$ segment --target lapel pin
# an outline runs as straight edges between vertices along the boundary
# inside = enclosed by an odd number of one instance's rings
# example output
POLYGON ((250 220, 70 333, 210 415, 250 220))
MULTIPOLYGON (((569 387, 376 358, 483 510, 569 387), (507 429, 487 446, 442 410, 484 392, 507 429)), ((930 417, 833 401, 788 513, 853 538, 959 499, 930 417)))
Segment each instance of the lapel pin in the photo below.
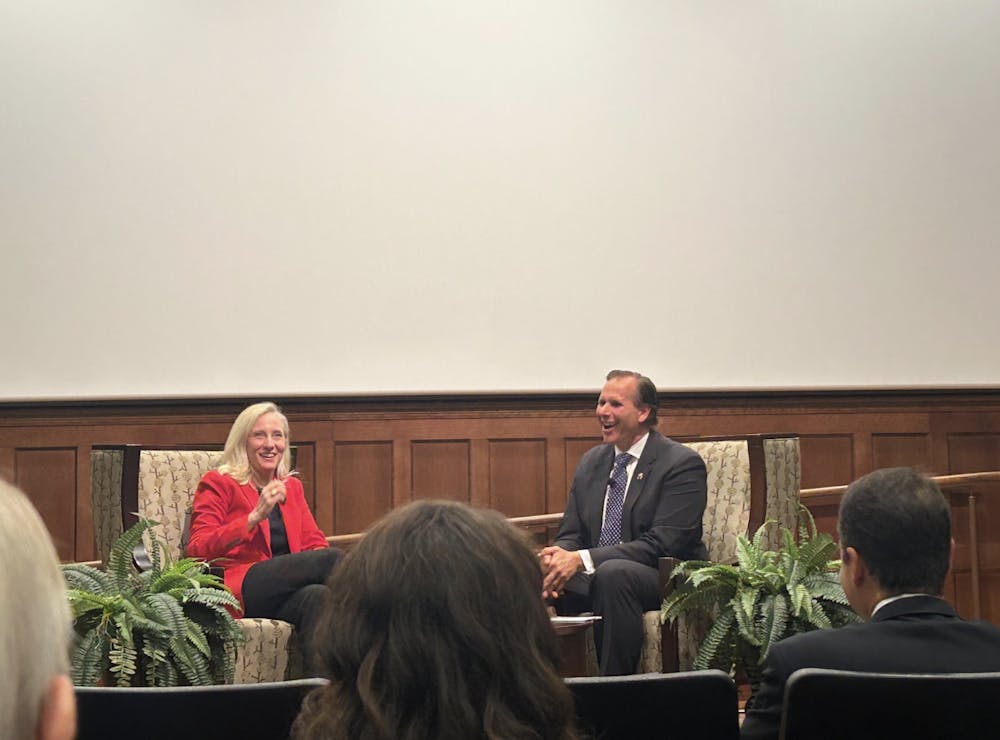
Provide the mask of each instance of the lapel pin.
POLYGON ((644 473, 641 472, 637 474, 637 479, 641 481, 644 477, 644 473))

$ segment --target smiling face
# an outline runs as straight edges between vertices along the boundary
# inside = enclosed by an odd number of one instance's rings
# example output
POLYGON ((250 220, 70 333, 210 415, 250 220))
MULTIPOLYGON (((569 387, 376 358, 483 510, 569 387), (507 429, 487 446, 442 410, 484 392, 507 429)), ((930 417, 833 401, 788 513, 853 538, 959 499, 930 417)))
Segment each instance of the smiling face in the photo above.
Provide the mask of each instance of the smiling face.
POLYGON ((262 415, 257 419, 246 440, 246 448, 247 456, 255 478, 258 483, 266 483, 275 477, 287 444, 287 436, 282 417, 276 413, 270 412, 262 415))
POLYGON ((643 404, 637 404, 637 380, 633 377, 616 377, 606 382, 599 397, 596 409, 596 415, 601 424, 603 441, 613 445, 622 451, 628 450, 647 430, 645 423, 650 413, 650 408, 643 404))

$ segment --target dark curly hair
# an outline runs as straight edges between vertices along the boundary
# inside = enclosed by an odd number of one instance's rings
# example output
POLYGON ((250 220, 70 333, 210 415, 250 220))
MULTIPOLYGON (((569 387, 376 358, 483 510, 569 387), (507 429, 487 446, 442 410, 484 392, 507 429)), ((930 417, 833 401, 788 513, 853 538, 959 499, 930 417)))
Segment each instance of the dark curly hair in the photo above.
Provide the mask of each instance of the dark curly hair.
POLYGON ((576 736, 572 698, 557 671, 555 636, 541 597, 541 570, 528 538, 496 512, 447 501, 422 501, 395 510, 374 525, 331 575, 332 607, 319 628, 317 643, 332 684, 309 695, 294 726, 294 738, 347 738, 363 740, 516 739, 573 740, 576 736))

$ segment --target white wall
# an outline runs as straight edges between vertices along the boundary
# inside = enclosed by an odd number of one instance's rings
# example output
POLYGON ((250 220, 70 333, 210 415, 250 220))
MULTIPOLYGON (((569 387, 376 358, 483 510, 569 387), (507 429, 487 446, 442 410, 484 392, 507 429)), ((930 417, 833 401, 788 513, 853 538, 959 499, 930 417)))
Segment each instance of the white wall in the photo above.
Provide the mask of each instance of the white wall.
POLYGON ((1000 386, 1000 4, 994 0, 482 0, 274 2, 270 0, 0 0, 0 242, 3 270, 0 399, 594 389, 611 366, 641 368, 663 388, 1000 386))

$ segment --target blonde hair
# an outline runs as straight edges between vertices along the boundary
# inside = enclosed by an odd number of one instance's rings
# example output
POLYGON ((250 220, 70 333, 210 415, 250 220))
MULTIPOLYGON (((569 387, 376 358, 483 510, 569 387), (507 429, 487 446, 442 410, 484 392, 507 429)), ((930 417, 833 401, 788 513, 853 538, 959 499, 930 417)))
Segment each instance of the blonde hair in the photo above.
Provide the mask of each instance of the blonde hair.
POLYGON ((0 620, 0 674, 3 678, 0 694, 0 738, 16 740, 34 738, 39 717, 52 677, 69 672, 68 650, 71 631, 71 619, 64 581, 56 552, 48 532, 37 512, 24 494, 14 486, 0 479, 0 620))
POLYGON ((245 484, 250 480, 252 471, 246 450, 246 442, 260 416, 270 413, 277 414, 281 420, 286 444, 277 472, 278 478, 284 478, 291 474, 291 446, 288 421, 277 405, 272 402, 261 402, 247 407, 238 415, 229 432, 221 459, 217 469, 220 473, 229 475, 241 484, 245 484))

